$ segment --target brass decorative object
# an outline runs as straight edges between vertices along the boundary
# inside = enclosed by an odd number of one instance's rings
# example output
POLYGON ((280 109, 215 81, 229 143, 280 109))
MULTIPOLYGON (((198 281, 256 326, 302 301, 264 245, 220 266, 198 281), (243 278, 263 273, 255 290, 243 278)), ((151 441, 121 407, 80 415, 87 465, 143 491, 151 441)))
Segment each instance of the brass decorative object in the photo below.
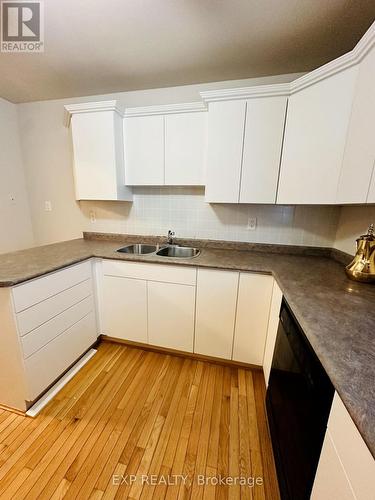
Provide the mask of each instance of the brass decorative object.
POLYGON ((362 235, 356 240, 357 248, 356 254, 353 260, 346 268, 346 272, 349 277, 356 281, 371 283, 369 282, 375 282, 375 247, 374 224, 371 224, 366 235, 362 235))

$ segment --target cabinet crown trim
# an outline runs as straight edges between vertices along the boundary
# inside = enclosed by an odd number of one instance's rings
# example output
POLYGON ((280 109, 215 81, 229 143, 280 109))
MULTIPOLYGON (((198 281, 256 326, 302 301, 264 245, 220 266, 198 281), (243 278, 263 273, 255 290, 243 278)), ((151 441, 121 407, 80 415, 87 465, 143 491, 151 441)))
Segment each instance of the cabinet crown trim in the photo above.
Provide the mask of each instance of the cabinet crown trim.
POLYGON ((145 116, 154 115, 159 115, 180 113, 189 112, 200 112, 207 111, 207 108, 204 102, 198 102, 186 103, 182 103, 162 105, 149 106, 145 107, 127 108, 125 110, 124 116, 127 117, 145 116))
POLYGON ((290 89, 290 83, 281 83, 283 84, 262 85, 251 87, 244 87, 200 92, 200 95, 205 102, 223 101, 241 99, 248 99, 262 97, 289 95, 290 89))
POLYGON ((345 70, 357 64, 359 64, 369 51, 375 45, 375 22, 374 22, 352 50, 349 52, 302 76, 290 83, 290 93, 292 94, 301 90, 317 82, 332 76, 337 73, 345 70))
POLYGON ((64 125, 68 128, 70 125, 71 117, 75 114, 96 112, 105 111, 113 111, 117 113, 121 116, 123 116, 123 111, 116 100, 106 100, 108 101, 90 102, 82 103, 66 105, 64 107, 65 111, 64 116, 64 125))
POLYGON ((375 44, 375 21, 351 51, 325 64, 289 83, 285 83, 268 85, 261 85, 253 87, 245 87, 230 89, 224 89, 200 92, 200 96, 205 102, 224 101, 228 100, 245 99, 285 95, 289 95, 297 92, 309 86, 327 78, 337 73, 360 63, 369 51, 375 44))

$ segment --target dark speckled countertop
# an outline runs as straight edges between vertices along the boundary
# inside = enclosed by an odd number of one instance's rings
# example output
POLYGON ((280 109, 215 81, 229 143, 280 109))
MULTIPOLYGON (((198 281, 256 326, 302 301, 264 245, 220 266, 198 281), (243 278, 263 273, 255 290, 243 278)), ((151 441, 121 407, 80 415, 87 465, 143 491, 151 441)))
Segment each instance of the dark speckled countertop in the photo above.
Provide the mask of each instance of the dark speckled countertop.
MULTIPOLYGON (((0 286, 11 286, 86 259, 92 257, 208 267, 268 273, 274 276, 291 308, 373 455, 375 458, 375 285, 356 283, 346 277, 343 265, 330 258, 328 249, 297 250, 291 247, 293 254, 287 253, 287 247, 258 246, 221 244, 212 245, 195 242, 201 249, 201 255, 192 259, 173 259, 152 255, 138 256, 116 253, 122 242, 140 241, 140 237, 96 237, 100 239, 79 239, 12 253, 0 255, 0 286)), ((151 238, 142 237, 143 241, 151 241, 151 238)))

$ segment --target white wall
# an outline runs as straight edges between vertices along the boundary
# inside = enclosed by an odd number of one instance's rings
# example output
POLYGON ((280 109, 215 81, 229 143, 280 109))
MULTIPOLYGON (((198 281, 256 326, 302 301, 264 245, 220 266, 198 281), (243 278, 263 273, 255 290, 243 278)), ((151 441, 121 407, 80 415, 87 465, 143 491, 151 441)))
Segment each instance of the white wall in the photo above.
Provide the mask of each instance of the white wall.
POLYGON ((350 254, 355 254, 356 249, 355 246, 355 241, 361 234, 366 234, 368 227, 371 223, 375 223, 375 205, 367 206, 343 206, 341 209, 334 246, 336 248, 350 254))
POLYGON ((0 253, 16 250, 32 246, 34 242, 32 230, 29 206, 26 190, 19 137, 16 106, 0 98, 0 253))
POLYGON ((134 203, 110 202, 75 202, 74 195, 72 165, 72 152, 70 132, 63 125, 63 104, 115 98, 129 107, 185 102, 200 101, 199 91, 203 90, 292 81, 297 75, 281 76, 237 81, 130 92, 100 96, 30 103, 18 105, 19 122, 35 237, 38 244, 79 237, 84 229, 107 232, 122 232, 144 234, 165 234, 169 228, 174 229, 178 236, 237 240, 246 241, 329 246, 333 244, 339 212, 337 207, 286 207, 251 205, 209 205, 204 202, 203 190, 198 188, 135 188, 134 203), (258 217, 257 231, 247 231, 246 226, 249 215, 258 217), (47 199, 52 202, 53 212, 45 212, 44 204, 47 199), (95 213, 96 221, 93 225, 89 219, 91 211, 95 213))

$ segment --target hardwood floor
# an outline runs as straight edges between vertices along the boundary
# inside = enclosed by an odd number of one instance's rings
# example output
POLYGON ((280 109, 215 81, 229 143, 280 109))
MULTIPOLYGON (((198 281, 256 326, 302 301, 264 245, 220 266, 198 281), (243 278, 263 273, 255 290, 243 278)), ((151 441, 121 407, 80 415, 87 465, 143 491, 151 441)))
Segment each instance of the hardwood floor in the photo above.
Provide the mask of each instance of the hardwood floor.
POLYGON ((0 410, 0 498, 85 499, 141 498, 180 499, 240 498, 273 500, 279 498, 272 453, 265 416, 263 375, 259 372, 221 366, 215 364, 141 350, 104 342, 99 347, 97 355, 72 379, 46 408, 35 419, 0 410), (242 484, 213 484, 221 478, 254 478, 259 484, 252 487, 242 484), (199 475, 212 478, 204 484, 199 484, 199 475))

